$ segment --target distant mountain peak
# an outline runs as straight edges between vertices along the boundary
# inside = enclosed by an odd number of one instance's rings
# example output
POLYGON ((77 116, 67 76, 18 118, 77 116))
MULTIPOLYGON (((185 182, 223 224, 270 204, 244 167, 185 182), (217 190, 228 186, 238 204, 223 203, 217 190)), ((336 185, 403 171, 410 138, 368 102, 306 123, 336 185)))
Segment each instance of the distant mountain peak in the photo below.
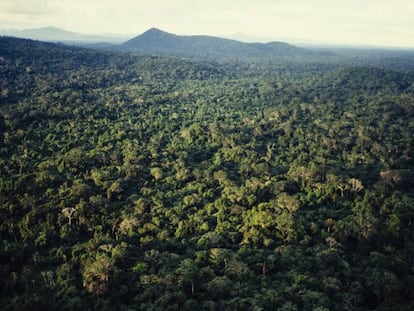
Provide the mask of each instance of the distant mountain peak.
POLYGON ((34 30, 49 30, 58 31, 62 31, 69 32, 67 31, 57 27, 51 26, 44 26, 46 27, 42 27, 31 29, 34 30))
POLYGON ((175 35, 171 33, 169 33, 160 29, 156 28, 151 28, 149 29, 137 37, 167 37, 169 36, 174 37, 175 35))
POLYGON ((169 34, 169 33, 158 28, 154 27, 153 27, 149 29, 142 34, 156 34, 160 33, 169 34))
POLYGON ((217 57, 260 57, 283 56, 293 56, 297 55, 314 54, 311 51, 291 45, 285 42, 257 43, 247 43, 234 40, 211 36, 199 35, 178 35, 166 32, 157 28, 151 28, 140 35, 129 40, 122 44, 122 48, 129 51, 134 51, 146 54, 159 55, 217 57))
POLYGON ((46 26, 46 27, 18 30, 11 29, 9 30, 0 30, 0 35, 10 36, 14 37, 30 39, 45 41, 62 42, 116 42, 118 43, 126 41, 124 38, 111 37, 107 36, 95 35, 91 35, 73 32, 52 26, 46 26))

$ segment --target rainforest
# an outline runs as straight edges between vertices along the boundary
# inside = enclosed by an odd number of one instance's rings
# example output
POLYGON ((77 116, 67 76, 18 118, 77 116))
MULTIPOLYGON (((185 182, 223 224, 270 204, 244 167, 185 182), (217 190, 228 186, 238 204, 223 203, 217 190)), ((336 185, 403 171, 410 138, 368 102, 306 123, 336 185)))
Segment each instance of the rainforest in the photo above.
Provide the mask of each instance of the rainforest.
POLYGON ((414 52, 327 51, 269 56, 198 57, 173 55, 152 55, 122 50, 85 48, 0 36, 0 309, 5 310, 390 310, 414 310, 414 52))

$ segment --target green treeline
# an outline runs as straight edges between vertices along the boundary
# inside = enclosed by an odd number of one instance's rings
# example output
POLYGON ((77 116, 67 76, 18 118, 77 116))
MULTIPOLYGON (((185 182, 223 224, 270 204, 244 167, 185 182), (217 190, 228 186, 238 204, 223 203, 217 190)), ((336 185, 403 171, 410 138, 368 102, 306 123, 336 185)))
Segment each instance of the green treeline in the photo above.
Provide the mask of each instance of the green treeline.
POLYGON ((104 52, 24 40, 0 38, 0 309, 5 310, 53 309, 77 310, 413 310, 414 303, 414 73, 382 67, 357 66, 321 59, 228 60, 224 62, 140 56, 124 53, 104 52))

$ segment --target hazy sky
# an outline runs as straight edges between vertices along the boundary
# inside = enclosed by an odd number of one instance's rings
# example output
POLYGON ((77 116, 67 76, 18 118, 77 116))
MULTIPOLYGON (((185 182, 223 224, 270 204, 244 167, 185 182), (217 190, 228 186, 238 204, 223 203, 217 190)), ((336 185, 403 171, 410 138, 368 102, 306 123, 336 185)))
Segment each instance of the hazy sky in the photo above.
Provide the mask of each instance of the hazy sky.
POLYGON ((289 39, 299 41, 338 44, 348 44, 388 46, 414 47, 414 0, 0 0, 0 28, 15 28, 20 29, 53 26, 76 32, 94 33, 117 33, 137 35, 152 27, 160 28, 166 31, 181 34, 202 34, 226 36, 239 33, 276 40, 289 39))

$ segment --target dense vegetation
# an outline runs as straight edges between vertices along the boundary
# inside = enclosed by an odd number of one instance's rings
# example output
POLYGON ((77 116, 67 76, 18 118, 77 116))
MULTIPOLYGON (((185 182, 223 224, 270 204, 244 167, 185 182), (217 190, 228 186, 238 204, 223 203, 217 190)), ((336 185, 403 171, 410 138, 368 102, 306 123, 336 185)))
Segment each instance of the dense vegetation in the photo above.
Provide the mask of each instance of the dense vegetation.
POLYGON ((5 310, 48 309, 167 310, 414 310, 414 304, 414 83, 414 73, 398 67, 344 66, 344 62, 305 59, 216 62, 140 56, 129 54, 103 52, 10 38, 0 38, 0 280, 0 309, 5 310))

